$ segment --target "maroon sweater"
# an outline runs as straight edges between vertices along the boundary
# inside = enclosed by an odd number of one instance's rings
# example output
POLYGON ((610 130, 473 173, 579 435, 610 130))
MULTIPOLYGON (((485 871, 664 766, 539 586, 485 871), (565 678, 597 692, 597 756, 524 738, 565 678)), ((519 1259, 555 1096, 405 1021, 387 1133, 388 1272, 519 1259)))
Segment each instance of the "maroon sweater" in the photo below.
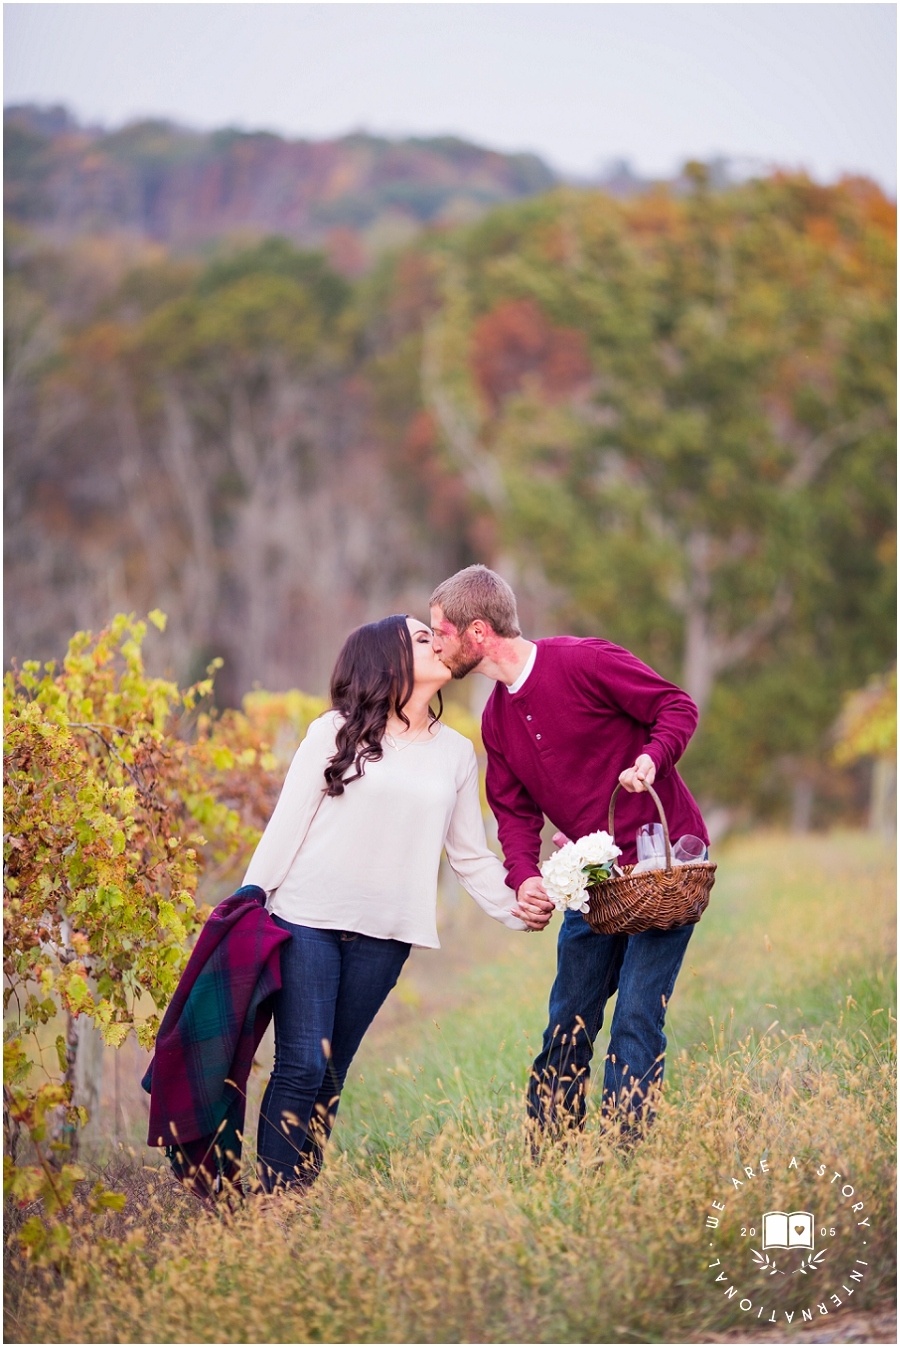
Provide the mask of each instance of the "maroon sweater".
MULTIPOLYGON (((572 840, 606 827, 610 797, 621 772, 646 752, 658 769, 654 786, 663 804, 673 842, 688 832, 709 841, 700 811, 675 767, 697 725, 697 709, 690 697, 622 648, 602 639, 561 636, 537 641, 536 661, 521 691, 512 694, 498 682, 481 718, 487 757, 487 797, 497 820, 509 885, 515 892, 524 880, 539 875, 540 836, 544 814, 572 840)), ((655 805, 647 792, 632 794, 622 790, 616 800, 615 836, 626 864, 636 861, 636 833, 640 824, 659 820, 655 805)))

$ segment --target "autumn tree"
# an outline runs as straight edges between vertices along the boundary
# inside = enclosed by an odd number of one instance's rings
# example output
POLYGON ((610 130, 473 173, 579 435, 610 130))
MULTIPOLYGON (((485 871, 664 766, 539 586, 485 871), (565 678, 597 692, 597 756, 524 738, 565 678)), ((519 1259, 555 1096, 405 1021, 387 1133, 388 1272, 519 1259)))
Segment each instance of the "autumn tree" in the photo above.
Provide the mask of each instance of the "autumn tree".
POLYGON ((897 672, 895 667, 890 673, 872 678, 865 688, 855 690, 846 697, 836 728, 833 759, 840 767, 867 759, 871 765, 871 783, 869 805, 869 828, 889 838, 896 832, 897 672))
MULTIPOLYGON (((16 275, 29 278, 28 300, 53 319, 41 359, 27 359, 22 335, 15 422, 7 449, 9 577, 15 593, 7 617, 11 647, 52 653, 76 621, 96 624, 117 606, 163 607, 169 615, 164 651, 182 681, 196 678, 215 654, 225 659, 217 684, 219 698, 234 706, 251 686, 324 688, 343 635, 355 625, 399 606, 411 609, 427 598, 433 575, 422 576, 421 544, 385 470, 385 456, 370 423, 370 397, 361 369, 364 340, 351 289, 317 254, 302 252, 283 240, 271 240, 206 264, 146 256, 65 324, 45 297, 54 290, 49 260, 23 262, 16 275)), ((55 260, 69 287, 69 255, 55 260)))
POLYGON ((683 683, 701 707, 705 730, 692 750, 694 779, 709 799, 774 801, 787 777, 800 823, 842 690, 883 666, 892 647, 894 274, 893 211, 875 187, 855 180, 827 190, 800 178, 753 182, 721 194, 710 192, 701 166, 692 167, 693 191, 683 200, 662 191, 623 205, 601 196, 569 192, 500 212, 434 252, 443 288, 443 305, 423 320, 421 397, 457 471, 498 520, 498 549, 544 581, 547 625, 618 639, 683 683))
POLYGON ((872 184, 855 179, 824 189, 800 177, 774 177, 714 191, 698 164, 678 190, 660 188, 625 201, 571 188, 492 211, 472 227, 433 233, 351 284, 335 277, 323 260, 276 239, 208 261, 175 259, 145 243, 131 259, 103 239, 59 251, 14 231, 7 321, 7 529, 10 647, 54 653, 73 626, 99 625, 115 608, 167 609, 166 657, 187 683, 222 653, 219 697, 235 706, 252 686, 324 688, 335 651, 350 627, 391 610, 421 611, 435 580, 475 559, 493 562, 514 582, 529 632, 605 633, 687 686, 703 709, 702 729, 690 747, 690 777, 706 801, 763 813, 791 808, 798 826, 810 820, 816 795, 836 788, 826 740, 844 693, 888 665, 893 647, 894 208, 872 184))
MULTIPOLYGON (((148 1049, 189 954, 191 942, 209 910, 197 897, 201 875, 212 897, 233 886, 274 805, 282 775, 261 733, 259 710, 210 715, 211 676, 183 692, 168 680, 147 676, 141 652, 147 625, 120 614, 105 631, 75 635, 60 666, 28 661, 5 676, 4 835, 4 1006, 6 1026, 4 1059, 5 1191, 22 1204, 41 1196, 50 1219, 65 1208, 82 1173, 74 1163, 85 1110, 73 1096, 80 1023, 92 1021, 108 1045, 119 1046, 131 1032, 148 1049), (18 1136, 23 1130, 35 1149, 38 1164, 17 1164, 18 1136), (45 1025, 63 1025, 47 1058, 45 1025)), ((65 1224, 35 1216, 21 1236, 35 1255, 53 1254, 67 1242, 65 1224)), ((310 717, 315 705, 303 703, 295 712, 310 717)), ((162 630, 166 618, 156 611, 150 619, 162 630)))

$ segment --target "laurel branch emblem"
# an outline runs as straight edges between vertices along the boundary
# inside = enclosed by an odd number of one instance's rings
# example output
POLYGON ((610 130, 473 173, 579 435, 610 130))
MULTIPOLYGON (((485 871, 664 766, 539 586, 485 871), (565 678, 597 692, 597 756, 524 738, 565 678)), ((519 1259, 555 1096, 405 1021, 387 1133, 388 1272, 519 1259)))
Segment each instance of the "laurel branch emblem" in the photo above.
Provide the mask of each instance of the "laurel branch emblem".
POLYGON ((757 1264, 757 1269, 761 1274, 771 1276, 776 1274, 785 1275, 785 1273, 780 1271, 773 1259, 755 1248, 751 1248, 752 1255, 757 1264))
POLYGON ((792 1276, 799 1272, 806 1276, 807 1273, 816 1271, 826 1256, 827 1250, 823 1250, 811 1255, 808 1259, 804 1258, 801 1262, 800 1266, 793 1271, 792 1276))

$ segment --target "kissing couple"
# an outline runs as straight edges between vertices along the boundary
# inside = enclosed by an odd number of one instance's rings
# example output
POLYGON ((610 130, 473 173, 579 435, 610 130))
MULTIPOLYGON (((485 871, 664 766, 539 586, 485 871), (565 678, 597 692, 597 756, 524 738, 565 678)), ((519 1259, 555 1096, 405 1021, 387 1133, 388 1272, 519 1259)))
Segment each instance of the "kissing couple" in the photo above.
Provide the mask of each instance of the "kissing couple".
MULTIPOLYGON (((158 1035, 156 1058, 143 1083, 151 1094, 150 1145, 178 1138, 168 1152, 180 1178, 199 1174, 214 1148, 219 1172, 214 1191, 237 1176, 245 1078, 270 1007, 275 1020, 275 1059, 260 1111, 257 1173, 263 1192, 307 1187, 318 1175, 350 1063, 373 1019, 397 980, 412 947, 439 948, 435 899, 442 850, 463 887, 489 915, 514 931, 543 931, 554 909, 539 872, 544 815, 565 836, 576 840, 602 828, 616 783, 627 791, 616 819, 623 864, 635 862, 637 829, 657 818, 647 787, 655 786, 672 830, 709 840, 698 807, 675 769, 698 722, 692 699, 624 649, 603 639, 562 636, 534 641, 522 637, 512 588, 488 567, 474 564, 442 582, 431 596, 431 624, 397 614, 355 629, 340 651, 331 680, 331 708, 309 726, 239 891, 211 914, 158 1035), (440 720, 442 687, 476 670, 496 683, 482 717, 488 801, 496 819, 503 862, 488 847, 480 805, 476 756, 471 742, 440 720)), ((628 1113, 627 1128, 649 1120, 664 1067, 666 1012, 693 926, 623 935, 594 934, 580 911, 566 910, 560 927, 557 968, 541 1050, 532 1066, 527 1105, 536 1140, 547 1127, 583 1125, 591 1059, 609 997, 617 993, 603 1078, 602 1113, 628 1113)), ((203 1173, 193 1186, 200 1196, 212 1192, 203 1173)))
MULTIPOLYGON (((698 722, 693 700, 625 650, 603 639, 558 637, 531 642, 521 635, 514 593, 499 574, 475 564, 442 582, 431 597, 431 624, 398 614, 358 628, 345 641, 331 679, 331 708, 309 727, 243 882, 265 890, 273 921, 292 937, 281 948, 281 987, 274 997, 275 1061, 261 1107, 258 1138, 259 1177, 264 1189, 307 1184, 317 1175, 350 1063, 376 1013, 395 984, 412 947, 438 948, 435 893, 442 849, 462 886, 489 915, 514 931, 543 931, 554 908, 540 877, 539 854, 544 817, 572 839, 603 828, 610 795, 619 781, 627 793, 617 819, 623 864, 635 861, 636 830, 658 816, 645 787, 654 783, 675 836, 687 832, 707 840, 701 813, 675 768, 698 722), (496 683, 482 717, 488 800, 497 821, 503 862, 486 845, 473 744, 440 720, 441 688, 476 670, 496 683)), ((557 975, 550 994, 548 1025, 531 1074, 527 1111, 540 1129, 560 1118, 582 1123, 591 1058, 608 997, 618 992, 604 1072, 603 1107, 611 1111, 627 1096, 636 1115, 663 1074, 665 1014, 693 925, 627 936, 594 934, 579 911, 566 911, 559 934, 557 975)))

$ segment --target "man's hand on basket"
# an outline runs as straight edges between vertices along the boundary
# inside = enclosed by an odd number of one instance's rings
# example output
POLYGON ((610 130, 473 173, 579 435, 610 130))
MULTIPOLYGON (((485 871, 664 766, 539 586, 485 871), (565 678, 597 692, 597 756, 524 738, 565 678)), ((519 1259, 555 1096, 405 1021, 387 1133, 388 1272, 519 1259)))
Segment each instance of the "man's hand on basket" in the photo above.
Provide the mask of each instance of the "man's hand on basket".
POLYGON ((530 930, 539 931, 546 927, 555 908, 547 894, 542 881, 539 877, 532 877, 522 882, 517 892, 516 904, 512 909, 512 914, 523 920, 530 930))
POLYGON ((656 767, 651 757, 646 754, 640 754, 632 767, 624 770, 619 777, 619 784, 630 793, 639 793, 645 791, 647 787, 653 785, 656 775, 656 767))

